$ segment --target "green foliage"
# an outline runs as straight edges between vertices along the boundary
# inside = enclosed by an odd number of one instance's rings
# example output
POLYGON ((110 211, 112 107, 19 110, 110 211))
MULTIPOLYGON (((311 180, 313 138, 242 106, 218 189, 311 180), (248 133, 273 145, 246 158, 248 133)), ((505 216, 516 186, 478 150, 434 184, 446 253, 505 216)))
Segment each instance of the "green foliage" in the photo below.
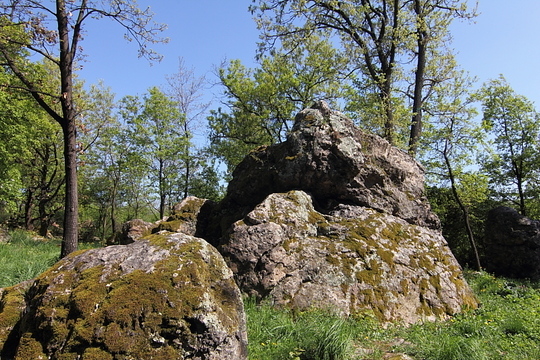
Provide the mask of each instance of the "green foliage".
POLYGON ((218 73, 226 101, 227 111, 220 109, 211 111, 209 118, 210 136, 214 153, 221 157, 228 167, 229 173, 249 151, 259 146, 282 142, 291 128, 294 117, 300 110, 311 105, 315 100, 324 99, 335 105, 335 101, 341 96, 344 58, 331 46, 326 38, 312 37, 296 47, 289 47, 285 44, 281 50, 260 58, 258 68, 248 69, 237 60, 231 61, 226 68, 221 66, 218 73))
POLYGON ((329 312, 320 310, 312 310, 298 313, 288 310, 278 310, 267 303, 257 304, 254 299, 248 299, 245 303, 248 325, 249 346, 250 358, 260 360, 267 359, 271 360, 290 359, 339 360, 353 359, 354 348, 352 340, 356 334, 363 331, 368 325, 357 322, 352 319, 346 320, 329 312))
POLYGON ((393 144, 402 145, 408 128, 417 127, 420 136, 422 121, 421 114, 436 85, 452 78, 449 74, 455 63, 447 45, 450 41, 449 27, 454 18, 469 19, 477 15, 467 9, 467 1, 458 0, 418 1, 399 2, 386 0, 364 1, 321 1, 299 0, 290 1, 272 0, 255 0, 250 10, 255 13, 262 40, 259 44, 259 54, 271 53, 281 44, 294 48, 316 35, 330 38, 333 46, 345 54, 345 67, 347 75, 354 74, 354 84, 347 95, 353 101, 348 110, 368 109, 373 118, 359 114, 358 118, 367 118, 369 127, 377 126, 380 133, 393 144))
POLYGON ((535 109, 533 103, 523 96, 516 93, 502 76, 497 79, 487 82, 479 92, 478 97, 482 102, 483 116, 483 127, 485 131, 492 139, 492 148, 482 158, 483 169, 489 176, 491 180, 492 190, 501 201, 513 203, 523 215, 529 215, 530 210, 537 208, 538 189, 536 185, 538 178, 538 167, 540 163, 540 153, 538 149, 540 134, 540 115, 535 109))

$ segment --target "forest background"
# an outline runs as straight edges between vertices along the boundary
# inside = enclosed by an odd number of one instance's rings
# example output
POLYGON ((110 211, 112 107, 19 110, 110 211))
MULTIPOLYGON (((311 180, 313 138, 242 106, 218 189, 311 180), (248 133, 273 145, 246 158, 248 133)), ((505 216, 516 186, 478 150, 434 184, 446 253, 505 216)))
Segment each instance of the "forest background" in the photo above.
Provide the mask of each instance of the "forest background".
MULTIPOLYGON (((484 220, 488 210, 501 204, 517 208, 523 215, 540 218, 538 176, 540 119, 534 105, 539 74, 531 66, 540 51, 536 44, 540 27, 536 21, 540 8, 535 0, 514 2, 430 0, 392 1, 344 1, 338 10, 336 1, 204 1, 139 1, 140 10, 151 4, 155 22, 168 24, 170 29, 158 35, 170 37, 169 44, 153 44, 157 53, 166 55, 160 63, 137 58, 137 36, 132 43, 122 40, 123 28, 115 21, 87 19, 80 43, 82 57, 75 64, 74 96, 77 112, 78 241, 109 241, 124 221, 138 217, 152 222, 166 215, 173 204, 190 195, 219 200, 235 165, 251 148, 284 141, 295 113, 321 97, 351 117, 360 128, 380 134, 418 159, 426 167, 426 194, 442 221, 444 233, 461 264, 479 267, 482 257, 484 220), (350 28, 336 26, 333 15, 351 14, 350 28), (422 79, 417 77, 423 45, 425 58, 422 79), (352 28, 362 36, 349 37, 352 28), (418 134, 413 136, 416 124, 422 124, 418 134), (399 14, 393 10, 396 3, 401 5, 399 14)), ((64 233, 65 201, 65 164, 61 126, 26 93, 3 54, 0 113, 0 222, 36 231, 45 236, 60 236, 64 233)), ((55 93, 61 87, 58 69, 31 51, 16 52, 48 92, 55 93)), ((9 1, 1 1, 4 10, 0 30, 1 44, 13 44, 13 18, 9 18, 9 1)), ((54 23, 37 23, 24 29, 30 35, 45 29, 54 37, 54 23)))

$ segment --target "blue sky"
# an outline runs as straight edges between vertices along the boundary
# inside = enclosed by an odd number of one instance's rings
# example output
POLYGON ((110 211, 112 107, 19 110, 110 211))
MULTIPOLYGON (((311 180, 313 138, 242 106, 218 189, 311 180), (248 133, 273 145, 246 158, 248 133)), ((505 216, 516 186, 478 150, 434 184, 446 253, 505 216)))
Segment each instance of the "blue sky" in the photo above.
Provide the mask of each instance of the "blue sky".
MULTIPOLYGON (((193 68, 197 75, 207 75, 210 81, 217 80, 211 71, 225 59, 241 59, 246 66, 253 66, 258 32, 251 15, 247 9, 252 0, 138 0, 140 7, 150 6, 155 14, 155 21, 168 24, 168 30, 163 34, 171 39, 168 44, 155 46, 156 51, 164 55, 163 61, 150 66, 147 60, 137 58, 137 44, 125 42, 121 27, 106 19, 87 23, 87 36, 81 44, 87 57, 79 76, 88 84, 97 83, 101 78, 118 96, 142 94, 150 87, 166 84, 165 76, 178 72, 178 57, 183 57, 186 67, 193 68)), ((480 0, 478 9, 480 14, 473 23, 456 21, 452 26, 453 44, 460 65, 472 75, 478 77, 480 83, 503 74, 514 90, 540 105, 540 72, 538 66, 540 51, 540 0, 480 0)), ((207 96, 218 95, 221 90, 217 87, 207 89, 207 96)))

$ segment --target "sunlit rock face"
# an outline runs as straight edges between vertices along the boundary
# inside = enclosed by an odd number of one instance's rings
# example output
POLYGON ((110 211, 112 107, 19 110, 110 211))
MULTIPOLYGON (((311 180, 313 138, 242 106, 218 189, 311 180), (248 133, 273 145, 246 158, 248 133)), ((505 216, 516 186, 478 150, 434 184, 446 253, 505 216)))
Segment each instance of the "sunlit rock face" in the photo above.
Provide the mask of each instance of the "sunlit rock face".
POLYGON ((215 217, 208 224, 219 224, 219 229, 210 229, 208 240, 217 245, 229 264, 242 291, 262 299, 267 298, 274 304, 303 309, 313 306, 334 309, 343 314, 371 312, 384 321, 402 321, 410 323, 423 319, 434 319, 456 313, 467 307, 476 308, 477 302, 462 274, 462 269, 456 261, 440 231, 440 223, 424 195, 424 169, 409 155, 379 137, 364 133, 341 113, 331 111, 325 102, 318 102, 312 107, 297 114, 292 131, 284 143, 254 150, 236 168, 226 196, 214 211, 215 217))
POLYGON ((144 237, 128 245, 118 245, 72 254, 35 279, 13 287, 0 289, 0 346, 2 359, 214 359, 247 359, 247 341, 245 317, 241 296, 232 273, 217 250, 204 240, 180 233, 165 232, 144 237))

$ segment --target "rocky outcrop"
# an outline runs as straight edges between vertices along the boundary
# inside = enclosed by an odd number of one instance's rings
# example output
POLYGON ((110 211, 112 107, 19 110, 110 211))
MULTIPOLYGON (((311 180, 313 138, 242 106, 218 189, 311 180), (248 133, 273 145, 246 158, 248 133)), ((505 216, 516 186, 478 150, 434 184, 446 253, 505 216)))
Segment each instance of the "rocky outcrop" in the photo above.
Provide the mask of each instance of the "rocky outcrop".
POLYGON ((502 206, 491 210, 488 214, 485 226, 485 257, 483 263, 487 271, 491 272, 497 275, 518 278, 525 278, 540 279, 540 221, 530 219, 520 214, 514 209, 502 206))
POLYGON ((382 213, 393 215, 410 223, 434 229, 440 228, 440 221, 430 210, 429 204, 424 195, 424 171, 420 164, 409 155, 377 136, 368 134, 357 128, 352 121, 339 112, 332 112, 322 100, 312 108, 301 111, 296 117, 294 126, 286 141, 274 146, 262 147, 252 151, 238 166, 233 173, 233 178, 229 185, 224 206, 244 208, 244 215, 262 201, 270 194, 290 191, 296 189, 308 192, 321 211, 330 211, 339 204, 348 204, 370 208, 382 213))
POLYGON ((179 233, 164 233, 152 235, 126 246, 111 246, 70 255, 34 280, 12 287, 0 290, 0 344, 2 359, 76 359, 228 359, 247 359, 247 342, 245 317, 239 290, 233 279, 233 275, 216 249, 201 239, 179 233))
POLYGON ((286 193, 271 194, 242 219, 234 224, 229 235, 229 241, 221 250, 233 270, 240 288, 252 296, 269 299, 274 304, 301 309, 313 307, 331 308, 347 315, 365 312, 372 312, 383 321, 400 321, 412 323, 422 319, 434 319, 459 312, 465 307, 475 308, 477 301, 463 277, 461 269, 440 232, 422 226, 411 224, 395 216, 365 207, 341 204, 337 206, 328 214, 322 214, 314 209, 311 196, 301 191, 291 191, 286 193))
POLYGON ((319 102, 313 108, 304 110, 297 115, 292 131, 284 143, 254 150, 236 167, 225 198, 214 210, 207 238, 218 246, 231 268, 242 291, 260 298, 270 298, 273 303, 301 309, 313 306, 335 309, 346 315, 372 310, 383 322, 397 320, 411 323, 421 319, 431 319, 456 313, 467 307, 475 308, 478 303, 462 275, 462 270, 449 249, 440 231, 440 223, 424 195, 424 170, 412 157, 380 138, 363 132, 341 113, 331 111, 324 102, 319 102))

